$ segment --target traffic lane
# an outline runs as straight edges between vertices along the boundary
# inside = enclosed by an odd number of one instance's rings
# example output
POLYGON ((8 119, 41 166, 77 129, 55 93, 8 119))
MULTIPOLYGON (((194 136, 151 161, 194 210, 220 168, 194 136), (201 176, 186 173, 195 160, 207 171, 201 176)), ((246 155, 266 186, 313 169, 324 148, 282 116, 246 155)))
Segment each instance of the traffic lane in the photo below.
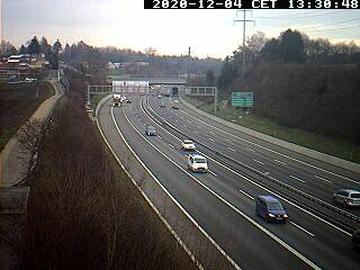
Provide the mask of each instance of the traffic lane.
POLYGON ((237 262, 244 268, 255 269, 262 269, 266 268, 270 265, 273 269, 307 269, 307 266, 297 258, 275 243, 265 235, 249 224, 232 210, 196 183, 186 174, 180 170, 151 147, 136 133, 132 129, 121 116, 121 111, 116 111, 115 116, 119 126, 129 143, 144 162, 167 188, 170 192, 190 213, 199 223, 228 253, 237 262), (263 258, 259 258, 258 254, 264 253, 263 258), (268 250, 273 250, 275 254, 269 254, 268 250))
MULTIPOLYGON (((234 140, 230 140, 222 135, 220 135, 220 140, 217 141, 221 143, 221 139, 223 140, 222 144, 226 145, 227 142, 229 148, 236 151, 240 147, 239 151, 247 150, 256 154, 257 152, 261 152, 261 156, 269 161, 281 164, 285 164, 294 168, 296 168, 300 171, 307 171, 307 173, 312 175, 318 179, 333 179, 329 181, 333 181, 338 182, 338 186, 342 188, 346 188, 357 187, 359 182, 356 180, 357 178, 350 180, 352 181, 336 176, 337 175, 332 175, 327 172, 321 171, 308 166, 304 166, 304 164, 297 162, 293 162, 285 157, 281 156, 275 157, 273 152, 265 151, 260 151, 261 148, 256 147, 240 141, 238 139, 235 143, 234 140)), ((206 133, 210 136, 211 134, 215 135, 220 133, 224 131, 214 132, 213 129, 214 128, 206 129, 207 125, 202 126, 200 121, 195 128, 202 131, 201 133, 206 133)), ((181 116, 178 116, 182 118, 181 123, 191 123, 196 119, 190 119, 190 122, 189 122, 181 116)), ((174 123, 178 123, 179 121, 173 119, 174 123)), ((174 114, 175 116, 179 114, 174 114)), ((188 124, 183 124, 186 126, 188 124)))
MULTIPOLYGON (((281 192, 294 199, 298 201, 300 200, 302 204, 306 205, 307 207, 314 208, 327 216, 329 216, 333 219, 352 227, 357 227, 358 225, 351 219, 332 210, 319 205, 311 200, 305 198, 299 194, 295 193, 287 188, 284 188, 284 184, 287 184, 280 178, 275 178, 273 174, 270 173, 262 175, 254 172, 244 167, 225 158, 220 156, 204 147, 198 146, 198 150, 205 154, 209 157, 218 161, 235 171, 241 172, 245 175, 251 178, 257 179, 257 182, 268 187, 272 190, 281 192), (285 183, 280 185, 278 182, 285 183)), ((355 215, 357 215, 359 208, 355 209, 348 209, 340 207, 344 210, 355 215)), ((338 206, 335 207, 339 208, 338 206)))
MULTIPOLYGON (((312 216, 305 226, 302 221, 304 213, 295 208, 295 209, 290 205, 289 210, 292 214, 292 218, 289 227, 274 227, 270 224, 265 224, 271 232, 275 232, 276 235, 283 239, 290 240, 294 245, 303 247, 309 256, 316 254, 321 254, 320 258, 325 258, 325 259, 319 259, 319 263, 327 266, 326 269, 337 269, 339 265, 337 264, 338 260, 332 261, 326 259, 329 255, 338 252, 332 248, 335 247, 340 247, 344 250, 348 250, 349 237, 337 238, 333 234, 329 240, 327 234, 323 235, 323 232, 328 231, 325 224, 321 223, 320 226, 316 226, 319 221, 314 222, 313 218, 312 216), (324 241, 311 240, 311 226, 315 226, 317 228, 316 232, 324 241), (327 243, 331 243, 328 247, 327 243)), ((235 205, 250 216, 254 215, 254 205, 252 201, 247 207, 243 206, 250 200, 244 196, 243 200, 238 198, 239 193, 235 189, 244 190, 247 186, 232 188, 229 183, 226 183, 228 175, 225 173, 220 173, 219 170, 213 167, 210 161, 210 169, 217 174, 216 178, 211 176, 207 177, 202 175, 197 177, 203 182, 235 205), (231 201, 233 197, 235 201, 231 201)), ((342 254, 337 258, 341 257, 346 262, 341 264, 347 269, 351 269, 359 262, 353 262, 348 258, 346 254, 342 254)), ((173 145, 177 144, 180 142, 166 132, 163 132, 162 138, 173 145)), ((257 191, 248 191, 249 193, 256 194, 263 194, 263 192, 257 191)), ((264 223, 260 218, 257 222, 264 223)), ((177 156, 175 155, 171 157, 175 160, 177 156)), ((182 165, 180 161, 180 165, 186 166, 185 161, 182 165)), ((181 154, 186 152, 178 150, 181 154)), ((163 147, 157 144, 157 147, 161 148, 163 147)), ((166 148, 167 144, 165 142, 164 147, 166 148)), ((165 152, 167 149, 160 149, 165 152)), ((350 253, 350 258, 354 255, 350 253)), ((175 152, 173 148, 171 152, 175 152)), ((232 176, 231 180, 235 180, 232 176)))
POLYGON ((289 223, 285 226, 280 225, 268 224, 260 218, 256 217, 254 212, 255 204, 254 200, 258 195, 273 194, 265 189, 250 184, 242 178, 235 175, 229 175, 228 171, 223 168, 218 166, 210 161, 209 166, 217 175, 217 181, 214 181, 210 178, 207 184, 221 195, 225 197, 233 204, 244 211, 262 225, 271 231, 291 246, 295 247, 308 258, 327 269, 354 269, 360 262, 359 257, 356 250, 352 249, 351 240, 350 236, 346 235, 334 228, 322 222, 314 216, 311 216, 284 200, 280 199, 287 210, 290 218, 289 223), (244 201, 239 199, 239 195, 248 200, 249 204, 244 209, 244 201))
MULTIPOLYGON (((325 269, 338 269, 339 265, 339 257, 342 265, 346 269, 351 269, 359 263, 359 261, 353 261, 354 253, 349 244, 350 238, 331 227, 329 231, 328 226, 312 216, 308 216, 298 209, 286 203, 284 203, 291 213, 291 220, 288 227, 274 227, 270 224, 265 224, 264 226, 281 238, 297 246, 301 246, 308 257, 315 255, 319 257, 319 264, 326 265, 325 269), (339 247, 344 253, 340 254, 336 252, 339 247), (329 260, 326 258, 334 258, 334 260, 329 260), (337 253, 337 257, 332 256, 337 253)), ((250 205, 244 206, 249 200, 250 194, 257 194, 252 196, 254 197, 260 194, 264 194, 264 191, 255 186, 249 192, 249 186, 241 180, 237 182, 238 186, 232 187, 231 181, 236 181, 237 176, 232 176, 229 180, 227 172, 220 172, 219 168, 214 168, 214 164, 210 162, 209 165, 211 170, 216 173, 217 177, 201 177, 200 180, 210 187, 250 216, 254 215, 254 205, 253 198, 250 205), (239 200, 238 195, 243 193, 248 194, 244 197, 245 201, 239 200)), ((178 143, 173 137, 165 132, 163 135, 164 140, 167 140, 174 144, 178 143)), ((261 219, 253 217, 263 224, 266 223, 261 219)))
MULTIPOLYGON (((250 141, 256 145, 253 146, 264 148, 271 148, 273 151, 280 152, 284 155, 284 159, 289 157, 297 159, 303 162, 309 163, 322 168, 326 170, 334 170, 335 172, 354 179, 359 179, 359 174, 347 170, 312 158, 302 155, 272 144, 266 142, 251 136, 250 136, 232 128, 228 127, 197 114, 191 110, 183 106, 179 111, 183 112, 186 115, 181 116, 184 120, 187 116, 191 117, 191 121, 194 121, 194 118, 205 122, 209 125, 216 128, 226 132, 244 139, 247 141, 250 141)), ((271 152, 275 154, 277 153, 271 152)), ((335 177, 337 176, 331 175, 335 177)))
MULTIPOLYGON (((255 143, 258 144, 264 143, 264 145, 263 146, 272 148, 271 147, 273 146, 274 151, 278 151, 282 152, 288 156, 292 156, 292 153, 294 158, 298 159, 302 158, 305 162, 316 165, 317 166, 324 167, 324 169, 333 170, 338 173, 341 174, 348 176, 346 177, 351 177, 355 179, 357 179, 359 174, 347 170, 328 163, 305 156, 289 150, 263 141, 246 134, 244 134, 243 138, 251 140, 253 138, 255 143)), ((211 121, 211 125, 219 127, 223 130, 223 125, 220 124, 216 122, 211 121)), ((188 108, 184 108, 184 112, 188 113, 190 111, 186 109, 188 108)), ((232 129, 237 133, 242 134, 240 131, 232 129)), ((231 130, 231 128, 225 126, 226 131, 227 130, 231 130)))
MULTIPOLYGON (((283 179, 290 184, 302 190, 331 204, 333 203, 331 199, 332 194, 337 190, 341 188, 358 188, 354 184, 345 186, 345 185, 342 186, 313 173, 311 173, 298 167, 298 170, 282 161, 271 158, 269 162, 262 159, 267 153, 262 153, 255 157, 247 156, 250 162, 242 161, 250 165, 252 162, 255 169, 257 166, 266 165, 272 167, 272 170, 268 169, 264 171, 273 172, 279 179, 283 179), (302 186, 306 181, 307 183, 305 187, 302 186)), ((207 144, 220 151, 230 156, 235 155, 240 151, 236 151, 236 145, 232 148, 228 147, 224 149, 219 148, 222 137, 212 136, 215 140, 203 135, 207 133, 202 131, 202 133, 194 131, 194 127, 191 127, 191 123, 181 124, 174 123, 174 126, 184 131, 182 125, 189 128, 192 133, 192 137, 199 136, 207 144), (211 140, 206 142, 206 140, 211 140)), ((359 214, 360 212, 358 208, 349 209, 350 212, 359 214)), ((251 151, 253 155, 256 153, 247 147, 246 151, 241 151, 242 154, 251 151)))
MULTIPOLYGON (((187 130, 185 130, 178 126, 178 128, 195 140, 207 144, 212 151, 214 151, 222 153, 241 163, 254 168, 263 174, 274 175, 283 182, 293 187, 304 191, 318 198, 333 203, 329 199, 329 193, 331 198, 332 193, 337 189, 330 185, 324 185, 317 180, 309 181, 310 177, 309 176, 292 169, 291 167, 284 168, 280 165, 263 160, 261 156, 253 156, 253 153, 226 151, 229 149, 225 149, 218 144, 219 138, 212 136, 216 140, 211 140, 202 134, 198 133, 197 134, 193 133, 193 129, 191 127, 187 130), (191 129, 191 134, 187 131, 191 129)), ((208 153, 208 149, 204 150, 208 153)))
POLYGON ((98 123, 103 133, 114 152, 123 162, 123 164, 127 167, 127 171, 131 174, 141 187, 148 197, 153 199, 153 203, 157 206, 158 210, 160 210, 164 213, 172 213, 171 216, 167 216, 166 220, 179 235, 183 241, 192 247, 193 254, 196 254, 197 258, 205 258, 214 257, 210 261, 205 259, 201 262, 205 268, 207 268, 212 265, 220 265, 224 267, 228 265, 227 260, 216 248, 211 242, 206 240, 202 232, 197 225, 192 222, 179 208, 161 189, 151 177, 148 173, 144 174, 144 170, 140 169, 136 164, 141 165, 134 156, 131 155, 117 130, 112 120, 111 110, 107 107, 103 106, 98 115, 98 123), (129 160, 128 154, 132 156, 129 160))

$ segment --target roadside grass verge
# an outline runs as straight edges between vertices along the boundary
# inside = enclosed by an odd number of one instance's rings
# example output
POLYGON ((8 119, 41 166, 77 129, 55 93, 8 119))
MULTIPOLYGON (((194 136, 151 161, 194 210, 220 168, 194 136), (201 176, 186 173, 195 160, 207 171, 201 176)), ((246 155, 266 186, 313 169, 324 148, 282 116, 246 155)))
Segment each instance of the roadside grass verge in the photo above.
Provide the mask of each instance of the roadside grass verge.
POLYGON ((63 99, 56 111, 48 131, 43 138, 37 166, 27 183, 31 188, 27 209, 20 240, 17 244, 19 259, 19 269, 85 269, 89 270, 108 269, 196 269, 189 258, 147 204, 109 153, 100 139, 96 128, 88 117, 84 109, 85 98, 79 94, 83 86, 83 79, 74 77, 70 79, 72 93, 67 99, 63 99))
POLYGON ((9 84, 5 82, 0 82, 0 150, 1 152, 6 144, 15 133, 31 116, 42 102, 54 94, 54 90, 50 83, 42 81, 38 83, 39 91, 39 98, 36 98, 36 92, 37 82, 30 82, 13 84, 9 84))
MULTIPOLYGON (((324 153, 357 163, 360 163, 360 145, 343 140, 299 129, 284 127, 269 119, 251 114, 247 115, 240 110, 235 108, 230 107, 228 108, 218 108, 216 116, 223 119, 245 127, 267 135, 269 135, 283 140, 312 149, 316 151, 324 153)), ((187 101, 199 109, 210 114, 214 115, 214 103, 206 103, 197 99, 186 97, 182 97, 187 101)))
POLYGON ((110 94, 108 93, 104 93, 106 94, 92 94, 90 98, 91 105, 91 109, 93 109, 95 111, 98 104, 101 100, 104 97, 110 94))

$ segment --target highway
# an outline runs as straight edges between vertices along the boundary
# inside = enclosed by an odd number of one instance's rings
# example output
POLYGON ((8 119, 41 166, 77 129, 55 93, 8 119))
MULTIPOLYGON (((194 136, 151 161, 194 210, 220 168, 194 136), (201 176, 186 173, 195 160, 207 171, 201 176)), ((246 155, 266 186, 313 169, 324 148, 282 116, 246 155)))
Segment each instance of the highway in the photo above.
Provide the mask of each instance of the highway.
MULTIPOLYGON (((341 187, 358 187, 359 175, 303 156, 259 140, 200 116, 182 106, 179 110, 171 109, 169 98, 163 98, 166 102, 166 108, 160 108, 160 98, 150 97, 134 97, 134 103, 118 107, 103 106, 100 110, 99 125, 117 125, 130 146, 170 193, 234 261, 243 269, 357 269, 360 264, 359 252, 351 247, 351 231, 359 225, 357 219, 360 215, 358 209, 344 209, 332 204, 331 197, 332 192, 341 187), (290 220, 286 225, 278 224, 268 224, 254 214, 254 197, 260 194, 273 194, 278 197, 289 212, 290 220), (186 169, 186 152, 180 150, 180 141, 186 138, 191 138, 198 142, 198 151, 208 158, 210 171, 206 174, 192 173, 186 169), (147 138, 144 134, 147 125, 154 125, 159 136, 147 138)), ((114 140, 114 133, 103 129, 107 140, 114 140)))

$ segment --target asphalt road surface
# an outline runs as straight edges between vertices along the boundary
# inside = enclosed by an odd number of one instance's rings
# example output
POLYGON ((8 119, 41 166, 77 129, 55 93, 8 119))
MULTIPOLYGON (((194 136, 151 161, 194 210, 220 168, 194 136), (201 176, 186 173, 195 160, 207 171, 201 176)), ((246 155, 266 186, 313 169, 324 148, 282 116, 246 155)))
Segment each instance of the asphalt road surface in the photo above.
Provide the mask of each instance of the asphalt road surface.
MULTIPOLYGON (((133 97, 133 103, 117 107, 103 106, 100 111, 99 121, 116 123, 129 144, 146 165, 176 199, 229 256, 243 269, 360 269, 360 251, 351 247, 351 232, 359 226, 357 219, 360 215, 359 209, 346 209, 332 204, 331 194, 340 187, 359 188, 359 175, 339 168, 292 152, 259 140, 200 116, 182 106, 177 111, 171 108, 169 98, 162 98, 165 103, 165 108, 160 108, 160 98, 151 97, 133 97), (256 216, 254 198, 260 194, 273 194, 279 198, 287 210, 290 218, 287 224, 269 224, 256 216), (190 172, 186 165, 187 152, 180 150, 180 141, 186 138, 193 138, 197 143, 198 151, 209 159, 209 173, 203 174, 190 172), (147 137, 144 131, 149 124, 156 128, 158 136, 147 137)), ((106 130, 102 130, 109 141, 115 136, 106 130)))

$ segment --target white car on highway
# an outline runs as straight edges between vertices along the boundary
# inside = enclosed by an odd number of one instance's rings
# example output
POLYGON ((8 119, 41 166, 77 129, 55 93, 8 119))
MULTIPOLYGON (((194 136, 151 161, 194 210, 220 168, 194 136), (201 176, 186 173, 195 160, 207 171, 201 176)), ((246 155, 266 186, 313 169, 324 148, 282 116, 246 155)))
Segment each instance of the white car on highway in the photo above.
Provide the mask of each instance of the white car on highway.
POLYGON ((179 101, 178 100, 174 100, 172 103, 172 108, 175 109, 179 109, 179 101))
POLYGON ((181 149, 187 151, 187 150, 192 151, 196 150, 196 148, 195 143, 191 140, 185 140, 181 142, 181 149))
POLYGON ((188 160, 187 164, 189 169, 194 172, 207 172, 208 170, 208 164, 206 158, 198 154, 191 154, 188 156, 188 160))

